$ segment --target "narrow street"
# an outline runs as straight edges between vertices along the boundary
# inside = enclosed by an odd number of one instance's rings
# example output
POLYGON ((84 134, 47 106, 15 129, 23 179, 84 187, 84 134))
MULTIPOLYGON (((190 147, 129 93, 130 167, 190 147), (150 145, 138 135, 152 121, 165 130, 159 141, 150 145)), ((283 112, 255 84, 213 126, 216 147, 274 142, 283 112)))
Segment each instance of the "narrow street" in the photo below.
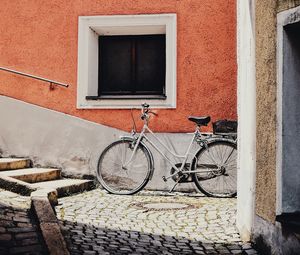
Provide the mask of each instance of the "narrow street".
POLYGON ((235 225, 236 205, 236 198, 226 199, 208 198, 198 194, 168 193, 144 191, 132 196, 118 196, 109 194, 99 189, 59 199, 59 204, 56 208, 57 216, 60 221, 61 228, 71 254, 258 254, 249 243, 242 243, 235 225))

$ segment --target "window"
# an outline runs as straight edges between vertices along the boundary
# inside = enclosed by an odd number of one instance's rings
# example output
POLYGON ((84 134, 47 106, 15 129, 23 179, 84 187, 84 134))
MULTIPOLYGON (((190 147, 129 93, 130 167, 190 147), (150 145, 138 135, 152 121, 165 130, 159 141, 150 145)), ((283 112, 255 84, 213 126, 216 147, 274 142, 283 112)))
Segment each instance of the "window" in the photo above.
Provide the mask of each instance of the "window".
POLYGON ((157 15, 123 15, 101 16, 87 16, 79 17, 78 48, 78 76, 77 99, 77 108, 128 108, 139 106, 146 101, 153 107, 166 108, 176 108, 176 14, 159 14, 157 15))
POLYGON ((143 35, 123 36, 99 36, 99 79, 98 96, 101 98, 133 98, 137 97, 146 99, 157 98, 165 99, 165 61, 165 35, 143 35))

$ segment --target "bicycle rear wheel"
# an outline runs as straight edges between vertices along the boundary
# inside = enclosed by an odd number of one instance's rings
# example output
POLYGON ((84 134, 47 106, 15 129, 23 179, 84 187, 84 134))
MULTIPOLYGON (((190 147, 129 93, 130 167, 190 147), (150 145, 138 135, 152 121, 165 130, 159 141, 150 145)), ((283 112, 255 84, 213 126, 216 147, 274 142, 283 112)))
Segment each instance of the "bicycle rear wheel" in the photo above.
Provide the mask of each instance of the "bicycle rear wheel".
POLYGON ((216 141, 209 143, 207 148, 203 148, 196 154, 196 158, 193 164, 195 170, 199 171, 198 173, 194 173, 193 176, 196 187, 202 192, 208 196, 219 197, 232 197, 236 196, 237 190, 237 154, 236 143, 229 141, 216 141))
POLYGON ((101 185, 110 193, 121 195, 128 195, 136 193, 142 189, 146 185, 149 180, 151 169, 151 162, 149 153, 144 146, 140 145, 137 148, 130 162, 129 162, 134 150, 134 145, 132 140, 119 140, 108 146, 102 153, 98 161, 97 172, 97 177, 101 185), (123 166, 126 162, 127 166, 123 166))

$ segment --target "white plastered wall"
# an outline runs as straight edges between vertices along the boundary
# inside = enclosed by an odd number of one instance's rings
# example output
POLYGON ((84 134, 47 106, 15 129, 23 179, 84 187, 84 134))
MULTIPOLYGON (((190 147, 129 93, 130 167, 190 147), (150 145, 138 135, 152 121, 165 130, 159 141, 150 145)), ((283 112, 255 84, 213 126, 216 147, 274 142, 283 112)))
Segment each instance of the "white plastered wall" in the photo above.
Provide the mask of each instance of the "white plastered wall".
POLYGON ((237 43, 238 69, 238 121, 239 125, 238 130, 238 181, 237 190, 238 194, 237 203, 237 226, 243 240, 246 241, 250 240, 251 231, 253 222, 254 211, 255 191, 256 154, 256 90, 255 67, 255 29, 254 8, 255 1, 251 0, 239 0, 237 6, 237 32, 238 36, 237 43))

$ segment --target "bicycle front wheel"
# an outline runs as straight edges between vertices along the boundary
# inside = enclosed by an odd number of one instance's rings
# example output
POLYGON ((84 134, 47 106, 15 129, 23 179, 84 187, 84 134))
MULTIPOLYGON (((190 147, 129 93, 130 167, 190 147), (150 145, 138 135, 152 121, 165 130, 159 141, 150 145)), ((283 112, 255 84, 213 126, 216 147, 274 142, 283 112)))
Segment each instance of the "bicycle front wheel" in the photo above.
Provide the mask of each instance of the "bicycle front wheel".
POLYGON ((108 146, 101 154, 98 162, 97 171, 97 177, 101 185, 110 193, 121 195, 128 195, 136 193, 142 189, 146 185, 149 180, 151 169, 151 162, 149 153, 143 145, 139 145, 134 153, 134 144, 132 140, 119 140, 108 146))
POLYGON ((196 186, 200 191, 208 196, 219 197, 232 197, 236 196, 237 190, 237 152, 236 143, 229 141, 216 141, 209 143, 207 148, 203 148, 196 154, 196 158, 193 165, 196 171, 196 172, 193 176, 196 186))

